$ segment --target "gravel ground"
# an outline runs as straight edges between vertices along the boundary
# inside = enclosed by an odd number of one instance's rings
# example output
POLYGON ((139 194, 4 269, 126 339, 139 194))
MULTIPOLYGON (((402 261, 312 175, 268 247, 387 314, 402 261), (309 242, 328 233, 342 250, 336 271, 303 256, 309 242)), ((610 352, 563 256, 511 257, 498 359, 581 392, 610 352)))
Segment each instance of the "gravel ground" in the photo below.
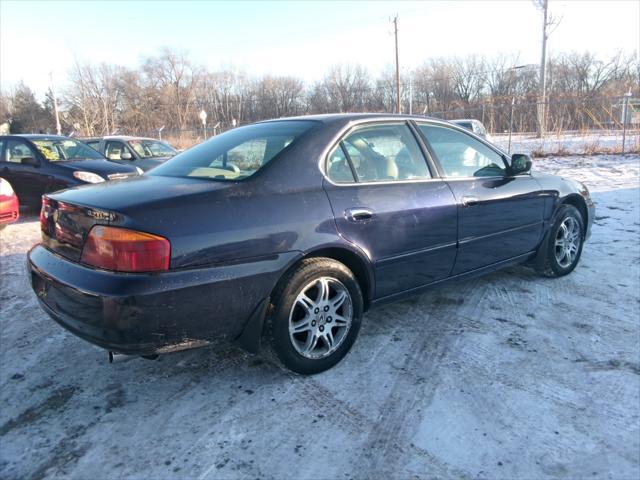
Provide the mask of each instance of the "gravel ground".
POLYGON ((558 280, 542 279, 522 266, 459 283, 368 312, 353 351, 334 370, 309 378, 291 375, 227 344, 169 355, 154 361, 137 359, 109 366, 105 352, 70 335, 41 312, 25 278, 25 253, 39 238, 37 217, 27 215, 0 233, 1 250, 0 263, 0 478, 21 479, 49 477, 92 478, 315 478, 597 478, 638 479, 640 475, 640 156, 593 156, 544 159, 535 168, 586 180, 598 205, 597 220, 579 266, 572 275, 558 280))

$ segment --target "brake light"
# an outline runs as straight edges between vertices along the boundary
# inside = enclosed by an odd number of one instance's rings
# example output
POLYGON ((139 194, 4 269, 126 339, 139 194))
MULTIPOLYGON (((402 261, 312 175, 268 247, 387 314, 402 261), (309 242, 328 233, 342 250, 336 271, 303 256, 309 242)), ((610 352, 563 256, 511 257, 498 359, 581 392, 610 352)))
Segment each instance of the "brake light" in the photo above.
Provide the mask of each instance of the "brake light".
POLYGON ((109 270, 123 272, 140 272, 165 271, 169 269, 170 255, 170 243, 166 238, 133 230, 122 228, 97 225, 92 228, 85 242, 81 256, 81 263, 109 270))
POLYGON ((51 202, 49 198, 43 195, 42 198, 40 216, 40 223, 42 232, 48 233, 48 219, 50 215, 51 211, 51 202))

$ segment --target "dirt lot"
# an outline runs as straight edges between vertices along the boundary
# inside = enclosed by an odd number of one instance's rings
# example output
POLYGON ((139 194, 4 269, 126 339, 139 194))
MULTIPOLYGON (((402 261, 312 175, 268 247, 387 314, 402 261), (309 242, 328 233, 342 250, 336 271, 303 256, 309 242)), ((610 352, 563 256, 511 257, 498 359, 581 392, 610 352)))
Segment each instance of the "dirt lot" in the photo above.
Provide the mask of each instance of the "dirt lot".
POLYGON ((0 338, 0 477, 20 479, 62 476, 73 478, 418 478, 599 478, 638 479, 640 471, 640 156, 596 156, 545 159, 535 163, 538 169, 569 175, 587 182, 598 205, 597 221, 579 267, 571 276, 556 280, 542 279, 522 266, 437 290, 368 312, 356 347, 336 369, 308 379, 281 371, 229 345, 164 356, 157 361, 137 360, 109 365, 105 352, 68 334, 39 310, 24 273, 25 253, 39 238, 37 217, 29 216, 1 233, 0 338))

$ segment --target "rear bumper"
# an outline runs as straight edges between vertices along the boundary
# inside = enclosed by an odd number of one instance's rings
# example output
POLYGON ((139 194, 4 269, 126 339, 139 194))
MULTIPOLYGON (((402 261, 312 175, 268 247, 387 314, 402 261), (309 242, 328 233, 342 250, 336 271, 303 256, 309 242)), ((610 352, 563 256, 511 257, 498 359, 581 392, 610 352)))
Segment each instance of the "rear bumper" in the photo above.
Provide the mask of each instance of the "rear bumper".
POLYGON ((109 272, 91 268, 72 262, 38 245, 28 253, 29 280, 42 308, 59 324, 79 337, 106 349, 125 354, 146 355, 202 346, 215 339, 238 337, 253 311, 270 292, 282 272, 297 256, 296 251, 239 264, 151 274, 126 274, 109 272))

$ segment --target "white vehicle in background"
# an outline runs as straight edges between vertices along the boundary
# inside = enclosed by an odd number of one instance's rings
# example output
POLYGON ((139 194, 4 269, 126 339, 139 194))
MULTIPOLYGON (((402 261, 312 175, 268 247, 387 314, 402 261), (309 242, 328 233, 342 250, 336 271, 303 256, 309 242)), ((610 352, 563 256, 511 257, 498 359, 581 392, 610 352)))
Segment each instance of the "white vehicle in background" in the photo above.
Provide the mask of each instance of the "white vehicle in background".
POLYGON ((479 120, 473 119, 457 119, 455 120, 449 120, 449 122, 471 131, 482 138, 490 142, 494 142, 492 138, 488 133, 484 125, 479 120))
POLYGON ((132 165, 144 171, 150 170, 174 156, 178 153, 172 146, 165 142, 150 138, 126 136, 107 136, 103 137, 91 138, 82 139, 85 143, 106 157, 110 161, 126 165, 132 165))

